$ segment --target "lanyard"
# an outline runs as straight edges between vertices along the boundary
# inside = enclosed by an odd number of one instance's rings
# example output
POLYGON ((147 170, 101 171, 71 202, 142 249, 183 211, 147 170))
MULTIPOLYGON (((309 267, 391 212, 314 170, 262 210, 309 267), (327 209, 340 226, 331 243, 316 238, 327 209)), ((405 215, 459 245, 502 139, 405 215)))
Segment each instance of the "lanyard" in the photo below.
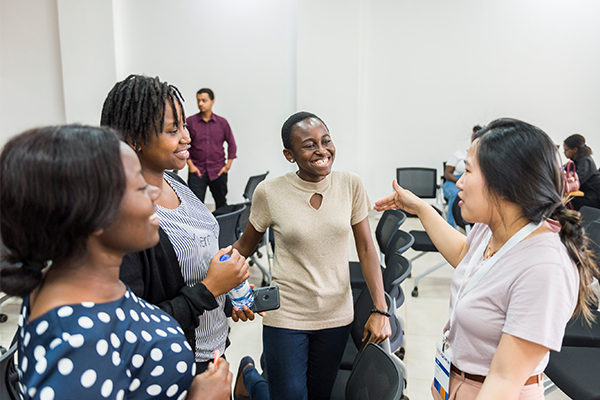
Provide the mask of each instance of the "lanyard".
MULTIPOLYGON (((500 250, 491 257, 481 263, 481 267, 477 270, 467 284, 464 283, 465 279, 459 288, 454 306, 450 318, 450 329, 452 328, 458 303, 464 297, 464 293, 476 286, 502 256, 537 229, 543 224, 543 220, 538 224, 531 222, 521 229, 515 234, 502 246, 500 250)), ((466 278, 470 275, 473 270, 480 261, 491 237, 492 233, 490 230, 486 235, 477 249, 474 253, 470 261, 464 276, 466 278)))

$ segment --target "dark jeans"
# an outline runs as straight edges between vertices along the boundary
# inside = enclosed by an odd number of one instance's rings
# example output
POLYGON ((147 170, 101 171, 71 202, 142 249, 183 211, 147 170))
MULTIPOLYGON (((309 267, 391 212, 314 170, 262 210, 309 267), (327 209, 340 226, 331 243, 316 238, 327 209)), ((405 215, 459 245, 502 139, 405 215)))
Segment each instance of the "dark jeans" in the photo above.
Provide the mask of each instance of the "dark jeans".
MULTIPOLYGON (((349 335, 350 325, 344 327, 310 331, 293 330, 263 326, 263 340, 266 372, 269 380, 268 385, 271 400, 329 400, 349 335)), ((249 391, 253 388, 246 385, 249 391)))
POLYGON ((202 177, 199 177, 195 174, 190 172, 188 176, 188 184, 190 188, 204 204, 205 199, 207 186, 208 186, 215 201, 216 209, 226 205, 227 185, 227 173, 224 173, 216 179, 210 182, 207 172, 203 172, 202 177))

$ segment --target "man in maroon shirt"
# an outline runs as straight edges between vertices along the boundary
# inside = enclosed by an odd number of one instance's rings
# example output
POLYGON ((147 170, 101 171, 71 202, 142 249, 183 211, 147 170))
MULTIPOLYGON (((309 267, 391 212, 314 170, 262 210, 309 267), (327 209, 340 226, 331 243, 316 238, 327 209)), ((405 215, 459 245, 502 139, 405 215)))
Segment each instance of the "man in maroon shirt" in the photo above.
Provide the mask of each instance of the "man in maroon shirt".
POLYGON ((212 108, 214 104, 214 94, 211 89, 203 88, 197 92, 197 102, 200 112, 187 118, 187 124, 191 139, 191 147, 189 151, 190 156, 187 162, 189 170, 188 183, 190 188, 202 202, 204 202, 207 185, 210 189, 217 209, 226 205, 227 183, 227 174, 231 167, 237 149, 231 129, 226 119, 213 113, 212 108), (225 157, 224 142, 227 142, 227 157, 225 157))

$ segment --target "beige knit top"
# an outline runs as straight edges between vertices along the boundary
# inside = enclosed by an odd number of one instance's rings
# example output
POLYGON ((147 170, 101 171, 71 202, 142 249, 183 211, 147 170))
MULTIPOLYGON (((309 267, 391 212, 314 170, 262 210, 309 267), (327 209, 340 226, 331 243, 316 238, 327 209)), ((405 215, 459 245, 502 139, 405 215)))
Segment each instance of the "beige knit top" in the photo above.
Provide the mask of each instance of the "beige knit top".
POLYGON ((272 275, 272 284, 280 286, 280 310, 268 311, 263 323, 268 326, 301 330, 313 330, 339 327, 351 323, 353 319, 353 308, 348 265, 348 246, 351 227, 367 217, 370 202, 360 177, 352 172, 333 171, 324 179, 318 183, 304 181, 293 172, 277 178, 265 180, 258 185, 254 194, 249 221, 258 232, 265 232, 270 225, 274 229, 275 253, 272 275), (322 194, 322 202, 319 209, 312 208, 310 198, 316 193, 322 194))

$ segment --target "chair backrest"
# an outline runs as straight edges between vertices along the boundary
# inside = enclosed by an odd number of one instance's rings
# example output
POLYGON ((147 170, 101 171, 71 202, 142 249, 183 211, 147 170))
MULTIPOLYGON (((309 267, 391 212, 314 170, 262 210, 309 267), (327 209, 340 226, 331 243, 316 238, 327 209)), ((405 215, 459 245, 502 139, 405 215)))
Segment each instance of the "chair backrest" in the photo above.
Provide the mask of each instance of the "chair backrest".
POLYGON ((238 228, 240 215, 247 209, 245 204, 240 208, 227 214, 218 215, 215 217, 218 222, 220 227, 219 238, 219 247, 222 248, 226 247, 236 242, 238 238, 238 228))
MULTIPOLYGON (((239 206, 240 205, 244 204, 245 208, 242 213, 241 213, 238 221, 237 232, 236 231, 238 240, 240 238, 243 233, 249 221, 249 219, 251 208, 251 202, 247 202, 243 203, 239 203, 239 206)), ((238 209, 241 208, 240 206, 238 209)))
POLYGON ((258 184, 265 179, 269 172, 268 170, 266 173, 260 175, 252 176, 249 178, 245 188, 243 196, 246 200, 247 201, 251 201, 253 196, 253 194, 258 184))
POLYGON ((389 241, 388 246, 385 251, 385 264, 387 265, 390 257, 394 255, 395 253, 402 254, 412 246, 415 240, 413 236, 409 233, 402 230, 397 230, 389 241))
POLYGON ((379 346, 372 343, 369 343, 358 357, 350 376, 346 386, 346 400, 397 400, 401 399, 404 388, 404 377, 398 365, 393 359, 394 355, 388 353, 379 346))
POLYGON ((429 198, 436 199, 437 193, 437 170, 434 168, 427 168, 411 167, 409 168, 397 168, 396 176, 398 184, 405 189, 409 190, 420 198, 429 198))
MULTIPOLYGON (((596 258, 596 260, 600 260, 600 221, 592 221, 588 226, 586 230, 586 234, 588 238, 588 249, 593 253, 596 258)), ((600 279, 600 277, 596 278, 600 279)))
POLYGON ((583 227, 587 229, 587 228, 591 222, 596 221, 600 221, 600 209, 598 208, 591 207, 587 206, 582 206, 579 211, 581 215, 582 221, 581 223, 583 227))
POLYGON ((406 219, 406 214, 399 210, 391 209, 393 210, 386 210, 382 215, 376 227, 375 236, 381 252, 385 253, 389 243, 393 235, 399 228, 406 219))
POLYGON ((11 345, 8 351, 0 356, 0 377, 1 381, 0 388, 0 400, 15 400, 20 399, 18 384, 18 377, 14 359, 17 348, 17 344, 16 342, 11 345))
POLYGON ((472 224, 468 222, 467 222, 462 218, 461 209, 459 205, 459 201, 462 200, 457 196, 455 200, 451 206, 451 211, 456 224, 460 227, 464 229, 468 233, 472 224))
MULTIPOLYGON (((361 351, 364 345, 362 339, 365 325, 371 314, 370 311, 373 307, 373 302, 368 287, 364 287, 357 299, 354 305, 354 320, 351 327, 351 336, 354 343, 359 352, 361 351)), ((385 293, 388 310, 393 310, 392 301, 391 297, 386 293, 385 293)))
POLYGON ((399 253, 393 253, 388 259, 386 263, 386 267, 383 272, 384 291, 394 299, 398 298, 400 294, 400 284, 407 278, 411 271, 412 267, 411 262, 399 253))

